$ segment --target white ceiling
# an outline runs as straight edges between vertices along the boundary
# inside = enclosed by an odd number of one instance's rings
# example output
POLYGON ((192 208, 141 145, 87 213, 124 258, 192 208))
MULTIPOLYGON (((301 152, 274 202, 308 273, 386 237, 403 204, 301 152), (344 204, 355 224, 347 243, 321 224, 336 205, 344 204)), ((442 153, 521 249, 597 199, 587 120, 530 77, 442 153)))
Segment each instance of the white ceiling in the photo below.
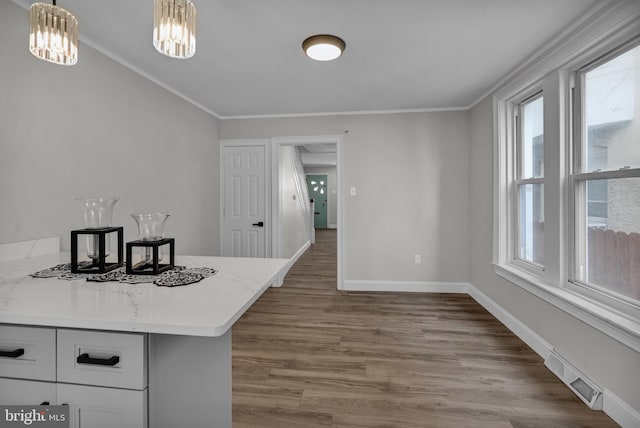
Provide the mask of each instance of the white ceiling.
POLYGON ((300 145, 300 153, 302 164, 306 167, 327 167, 331 166, 335 167, 337 164, 337 148, 335 143, 317 144, 300 145))
MULTIPOLYGON (((171 59, 156 52, 151 41, 153 0, 58 0, 57 4, 73 12, 79 20, 81 40, 219 117, 229 117, 468 108, 487 94, 497 82, 557 35, 578 22, 579 17, 611 0, 194 0, 198 13, 197 48, 195 56, 188 60, 171 59), (343 38, 347 45, 344 55, 334 62, 316 62, 304 57, 300 44, 306 37, 319 33, 331 33, 343 38)), ((26 7, 36 0, 13 0, 26 7)), ((82 45, 78 57, 82 62, 82 45)))

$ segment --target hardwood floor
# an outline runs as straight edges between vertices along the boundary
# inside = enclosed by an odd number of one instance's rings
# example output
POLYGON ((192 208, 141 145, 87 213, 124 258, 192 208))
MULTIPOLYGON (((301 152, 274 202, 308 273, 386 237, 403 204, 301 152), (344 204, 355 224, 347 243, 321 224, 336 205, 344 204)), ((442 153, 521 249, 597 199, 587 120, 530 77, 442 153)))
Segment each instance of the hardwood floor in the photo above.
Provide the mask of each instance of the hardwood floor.
POLYGON ((467 295, 342 292, 336 290, 336 232, 328 230, 317 232, 317 243, 305 253, 287 275, 283 287, 269 289, 233 327, 233 428, 382 427, 481 427, 504 428, 545 427, 617 427, 605 413, 591 410, 544 367, 542 359, 467 295))

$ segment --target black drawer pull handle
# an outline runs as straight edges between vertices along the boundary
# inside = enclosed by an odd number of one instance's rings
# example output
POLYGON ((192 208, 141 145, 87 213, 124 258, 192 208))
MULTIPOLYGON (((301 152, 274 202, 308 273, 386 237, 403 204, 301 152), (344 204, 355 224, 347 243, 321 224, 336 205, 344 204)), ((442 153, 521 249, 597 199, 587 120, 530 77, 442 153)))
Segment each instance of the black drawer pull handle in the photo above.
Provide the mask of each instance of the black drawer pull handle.
POLYGON ((50 402, 48 401, 43 401, 43 402, 39 404, 42 406, 46 406, 50 405, 50 402))
POLYGON ((24 355, 24 348, 20 348, 13 351, 0 351, 0 357, 17 358, 23 355, 24 355))
POLYGON ((77 363, 82 364, 104 365, 105 366, 114 366, 119 363, 119 356, 113 356, 107 359, 95 358, 91 358, 88 353, 84 353, 77 357, 77 363))

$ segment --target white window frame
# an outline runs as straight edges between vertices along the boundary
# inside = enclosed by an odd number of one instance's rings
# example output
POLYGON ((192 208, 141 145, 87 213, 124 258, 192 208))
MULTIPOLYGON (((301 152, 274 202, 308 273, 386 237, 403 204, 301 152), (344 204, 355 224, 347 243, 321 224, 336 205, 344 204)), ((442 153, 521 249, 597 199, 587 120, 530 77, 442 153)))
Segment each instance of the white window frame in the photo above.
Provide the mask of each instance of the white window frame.
POLYGON ((585 225, 586 193, 585 186, 588 181, 597 180, 632 178, 640 178, 640 168, 621 168, 616 170, 594 171, 584 171, 583 165, 586 140, 583 134, 585 77, 587 73, 627 51, 640 46, 640 37, 634 39, 616 48, 573 73, 571 79, 573 98, 571 115, 573 119, 572 164, 572 173, 570 177, 570 197, 571 201, 570 220, 572 222, 570 243, 571 241, 569 280, 567 288, 573 292, 585 295, 591 299, 624 314, 640 319, 640 301, 616 293, 596 284, 591 284, 581 280, 579 271, 586 257, 585 251, 586 247, 585 225))
POLYGON ((574 206, 573 195, 576 182, 589 176, 573 175, 571 146, 570 142, 573 137, 571 90, 573 73, 640 37, 640 18, 638 3, 608 3, 605 14, 594 14, 589 22, 577 24, 573 31, 560 36, 526 62, 500 84, 493 95, 494 119, 494 218, 493 263, 496 274, 640 353, 640 311, 636 311, 624 302, 602 300, 603 292, 573 283, 575 260, 572 251, 575 235, 574 206), (545 270, 534 269, 514 259, 516 224, 514 199, 515 159, 513 140, 515 134, 514 107, 528 95, 532 95, 541 88, 544 94, 545 162, 545 270))
POLYGON ((497 126, 500 130, 501 141, 500 145, 497 164, 504 167, 501 174, 497 179, 500 190, 497 194, 500 206, 498 214, 494 218, 494 231, 498 230, 502 238, 497 243, 494 238, 494 264, 512 267, 536 278, 541 281, 545 267, 519 258, 519 217, 520 213, 519 186, 525 184, 544 183, 544 177, 526 178, 520 180, 518 171, 521 164, 518 146, 521 141, 518 118, 521 114, 521 106, 528 101, 532 100, 539 96, 543 96, 542 81, 535 82, 527 88, 514 94, 502 102, 494 101, 494 106, 500 112, 494 115, 497 126))
POLYGON ((536 274, 544 270, 544 265, 540 264, 534 262, 520 257, 521 237, 521 233, 522 225, 520 221, 521 217, 521 207, 520 190, 522 186, 530 184, 540 184, 544 185, 544 174, 540 176, 524 178, 522 173, 523 165, 522 152, 524 141, 524 131, 522 126, 524 118, 524 105, 544 97, 541 86, 532 94, 528 94, 512 107, 514 114, 514 119, 513 150, 515 155, 514 166, 513 193, 512 198, 515 227, 514 228, 514 237, 515 241, 511 247, 513 252, 510 256, 513 263, 530 272, 536 274))

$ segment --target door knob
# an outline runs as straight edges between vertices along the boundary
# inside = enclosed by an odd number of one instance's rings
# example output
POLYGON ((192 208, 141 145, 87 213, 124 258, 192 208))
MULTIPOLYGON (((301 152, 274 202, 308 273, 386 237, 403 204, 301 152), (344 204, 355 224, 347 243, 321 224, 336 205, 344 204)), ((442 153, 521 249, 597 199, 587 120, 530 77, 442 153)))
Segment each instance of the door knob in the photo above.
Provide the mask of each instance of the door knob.
POLYGON ((262 227, 264 226, 264 222, 261 221, 257 223, 253 223, 252 226, 262 227))

